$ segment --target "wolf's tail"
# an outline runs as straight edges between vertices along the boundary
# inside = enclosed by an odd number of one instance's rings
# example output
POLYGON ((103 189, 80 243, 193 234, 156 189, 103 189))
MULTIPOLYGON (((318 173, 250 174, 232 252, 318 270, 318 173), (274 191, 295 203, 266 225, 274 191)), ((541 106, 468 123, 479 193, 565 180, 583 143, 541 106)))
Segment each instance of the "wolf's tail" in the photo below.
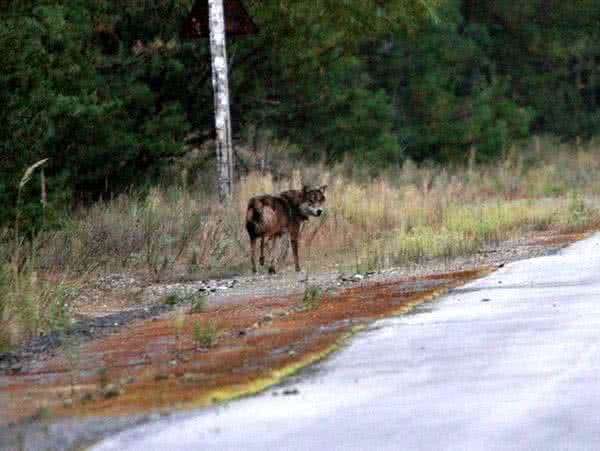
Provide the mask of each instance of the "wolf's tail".
POLYGON ((255 199, 251 199, 248 204, 246 216, 246 228, 251 239, 254 239, 260 235, 261 231, 262 216, 261 214, 262 206, 260 202, 255 199))

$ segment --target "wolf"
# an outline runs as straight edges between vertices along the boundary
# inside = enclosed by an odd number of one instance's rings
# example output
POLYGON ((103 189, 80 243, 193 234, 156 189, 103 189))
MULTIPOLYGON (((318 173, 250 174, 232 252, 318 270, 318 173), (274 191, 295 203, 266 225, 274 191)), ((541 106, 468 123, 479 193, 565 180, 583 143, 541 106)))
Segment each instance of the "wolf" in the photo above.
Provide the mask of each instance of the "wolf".
POLYGON ((264 250, 265 240, 271 241, 271 262, 269 266, 269 273, 276 274, 274 252, 276 242, 285 233, 289 233, 296 271, 301 271, 299 262, 298 247, 301 224, 312 216, 317 217, 322 215, 327 185, 317 187, 305 186, 300 190, 290 190, 282 192, 277 195, 259 195, 251 198, 248 203, 246 218, 246 229, 249 235, 251 248, 251 261, 253 273, 257 272, 255 259, 256 247, 256 241, 260 237, 260 262, 261 266, 265 264, 264 250))

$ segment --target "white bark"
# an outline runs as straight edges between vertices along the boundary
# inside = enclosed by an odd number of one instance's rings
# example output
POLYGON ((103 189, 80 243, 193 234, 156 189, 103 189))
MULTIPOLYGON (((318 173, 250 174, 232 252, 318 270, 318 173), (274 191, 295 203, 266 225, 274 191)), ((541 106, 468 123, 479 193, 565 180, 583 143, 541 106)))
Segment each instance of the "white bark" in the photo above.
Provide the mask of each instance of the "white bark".
POLYGON ((214 95, 215 115, 217 163, 219 197, 223 200, 232 193, 233 177, 233 166, 231 132, 230 107, 228 81, 228 75, 223 0, 208 0, 209 10, 209 27, 212 70, 212 79, 214 95))

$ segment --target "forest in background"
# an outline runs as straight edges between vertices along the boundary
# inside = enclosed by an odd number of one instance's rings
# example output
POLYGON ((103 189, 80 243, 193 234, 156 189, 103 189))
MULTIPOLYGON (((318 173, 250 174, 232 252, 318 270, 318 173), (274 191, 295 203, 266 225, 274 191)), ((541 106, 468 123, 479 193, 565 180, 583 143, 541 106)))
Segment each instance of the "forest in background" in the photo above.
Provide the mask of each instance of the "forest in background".
MULTIPOLYGON (((439 0, 428 2, 412 0, 368 1, 358 0, 270 1, 244 0, 244 4, 259 29, 258 35, 228 40, 234 135, 238 143, 254 146, 266 142, 285 143, 286 158, 296 161, 333 163, 347 159, 377 171, 412 160, 418 162, 462 163, 473 159, 485 163, 502 159, 513 144, 534 134, 551 134, 562 140, 583 142, 599 133, 600 10, 593 0, 562 2, 558 0, 439 0)), ((47 195, 42 206, 38 171, 23 189, 20 210, 25 227, 55 226, 69 208, 126 191, 143 189, 161 181, 161 174, 186 153, 186 145, 200 145, 212 136, 213 112, 208 41, 181 39, 181 25, 191 8, 192 0, 5 0, 0 2, 0 175, 0 226, 14 221, 19 181, 28 166, 47 157, 44 173, 47 195)), ((199 160, 188 173, 185 184, 212 177, 214 161, 199 160)))

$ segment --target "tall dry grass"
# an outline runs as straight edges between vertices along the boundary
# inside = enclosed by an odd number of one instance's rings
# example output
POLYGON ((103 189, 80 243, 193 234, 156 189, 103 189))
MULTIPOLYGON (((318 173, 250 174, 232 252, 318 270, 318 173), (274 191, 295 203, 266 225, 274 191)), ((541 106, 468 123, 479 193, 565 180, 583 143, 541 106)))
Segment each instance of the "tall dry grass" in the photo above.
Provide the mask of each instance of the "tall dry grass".
POLYGON ((248 241, 243 222, 248 199, 259 193, 274 193, 306 184, 328 183, 326 214, 305 224, 301 247, 304 263, 314 269, 372 260, 377 254, 378 265, 397 265, 435 257, 449 257, 477 252, 482 246, 515 237, 527 231, 553 228, 565 231, 585 229, 598 220, 594 199, 600 192, 600 182, 596 175, 600 169, 600 153, 594 149, 572 148, 545 142, 545 152, 535 148, 509 152, 503 160, 492 166, 420 167, 409 161, 399 169, 391 170, 377 178, 353 175, 355 168, 314 166, 295 169, 285 178, 252 172, 238 180, 234 197, 226 205, 220 205, 215 198, 202 192, 177 187, 153 189, 145 198, 128 194, 79 212, 69 222, 67 227, 48 239, 39 259, 45 268, 98 268, 109 271, 126 269, 146 271, 153 279, 160 280, 187 272, 192 274, 242 272, 248 271, 248 241))
POLYGON ((37 239, 25 240, 21 233, 21 194, 23 189, 30 181, 35 170, 45 164, 48 159, 43 159, 26 168, 17 188, 16 218, 12 228, 0 230, 0 352, 7 350, 16 342, 54 329, 67 327, 71 320, 71 303, 77 291, 58 280, 51 282, 39 277, 36 256, 39 244, 37 239))
MULTIPOLYGON (((484 246, 519 236, 530 231, 553 229, 561 231, 585 230, 598 223, 597 197, 600 193, 600 148, 565 147, 548 141, 536 142, 518 151, 512 150, 494 166, 478 166, 472 162, 465 166, 418 166, 410 161, 373 179, 347 162, 336 167, 315 166, 296 168, 285 177, 253 172, 242 177, 237 184, 235 195, 224 206, 204 191, 181 187, 155 188, 145 196, 128 194, 76 212, 62 230, 43 235, 33 247, 30 274, 51 273, 60 275, 95 271, 140 271, 154 281, 170 279, 221 276, 249 272, 248 240, 244 227, 245 208, 249 198, 259 193, 274 193, 308 184, 328 183, 326 214, 305 224, 301 244, 301 261, 304 268, 312 271, 327 268, 361 271, 475 253, 484 246)), ((9 293, 12 288, 0 276, 0 292, 9 293)), ((290 268, 290 255, 279 266, 290 268)), ((58 299, 67 297, 60 290, 52 295, 58 299)), ((30 295, 33 305, 44 296, 30 295)), ((0 254, 6 251, 6 245, 0 245, 0 254)))

